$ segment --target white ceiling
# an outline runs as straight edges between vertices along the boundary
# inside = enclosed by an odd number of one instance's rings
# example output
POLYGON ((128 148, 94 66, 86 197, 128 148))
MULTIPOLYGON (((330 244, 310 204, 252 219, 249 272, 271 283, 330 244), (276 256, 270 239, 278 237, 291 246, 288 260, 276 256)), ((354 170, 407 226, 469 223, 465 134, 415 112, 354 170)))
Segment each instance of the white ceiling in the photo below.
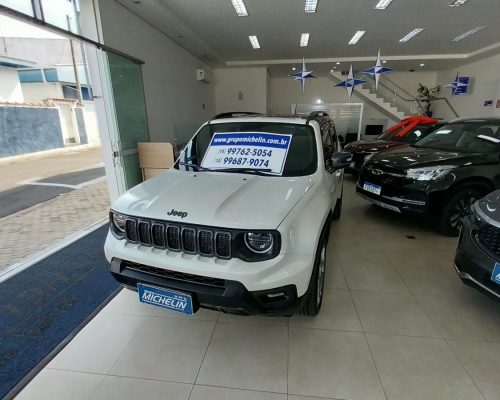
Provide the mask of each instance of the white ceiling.
POLYGON ((500 0, 470 0, 462 7, 449 7, 450 0, 394 0, 385 11, 373 10, 377 0, 319 0, 318 11, 313 14, 304 14, 304 0, 244 0, 249 13, 249 17, 237 17, 229 0, 141 0, 138 4, 131 0, 117 0, 197 56, 213 65, 235 65, 258 64, 269 66, 273 75, 289 72, 291 63, 304 57, 315 65, 320 62, 327 71, 338 60, 345 62, 355 60, 361 68, 364 60, 375 58, 377 49, 381 47, 382 55, 390 60, 391 66, 404 69, 419 68, 420 62, 424 62, 427 69, 439 69, 452 67, 465 61, 471 54, 500 42, 500 0), (459 42, 452 42, 451 39, 477 26, 489 27, 459 42), (399 43, 399 39, 416 27, 424 27, 425 31, 405 44, 399 43), (367 30, 366 34, 357 45, 348 46, 348 42, 357 30, 367 30), (299 47, 300 35, 303 31, 311 34, 309 46, 305 48, 299 47), (248 35, 257 35, 262 49, 253 50, 248 39, 248 35))

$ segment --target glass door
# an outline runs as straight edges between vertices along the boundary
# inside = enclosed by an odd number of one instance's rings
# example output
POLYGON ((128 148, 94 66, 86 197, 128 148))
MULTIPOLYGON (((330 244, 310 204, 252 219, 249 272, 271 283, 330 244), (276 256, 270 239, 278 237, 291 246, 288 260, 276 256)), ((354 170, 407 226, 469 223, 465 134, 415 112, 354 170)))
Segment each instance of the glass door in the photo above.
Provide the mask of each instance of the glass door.
POLYGON ((112 148, 115 168, 121 169, 123 177, 125 189, 129 189, 142 181, 142 176, 139 166, 139 160, 137 146, 137 142, 149 142, 149 135, 141 65, 123 56, 107 51, 107 57, 116 122, 117 134, 112 143, 112 148))

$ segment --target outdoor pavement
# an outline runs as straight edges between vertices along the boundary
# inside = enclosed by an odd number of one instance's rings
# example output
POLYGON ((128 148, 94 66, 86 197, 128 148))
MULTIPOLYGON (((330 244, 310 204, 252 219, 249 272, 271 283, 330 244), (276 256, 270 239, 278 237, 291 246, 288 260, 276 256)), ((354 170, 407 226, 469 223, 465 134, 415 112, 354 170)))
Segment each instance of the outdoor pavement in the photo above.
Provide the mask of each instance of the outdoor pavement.
POLYGON ((106 182, 103 177, 95 178, 103 175, 101 152, 101 148, 90 148, 44 158, 34 158, 10 164, 2 163, 0 169, 2 180, 0 188, 0 276, 13 264, 26 260, 43 251, 59 243, 78 232, 106 218, 109 210, 109 198, 106 182))

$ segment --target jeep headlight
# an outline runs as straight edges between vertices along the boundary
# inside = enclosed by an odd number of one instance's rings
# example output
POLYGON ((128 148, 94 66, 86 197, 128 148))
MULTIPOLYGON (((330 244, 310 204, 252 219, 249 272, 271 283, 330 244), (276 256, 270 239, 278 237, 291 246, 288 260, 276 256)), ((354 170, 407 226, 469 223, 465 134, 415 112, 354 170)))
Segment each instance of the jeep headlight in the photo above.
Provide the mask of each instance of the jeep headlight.
POLYGON ((126 218, 124 215, 111 211, 110 214, 110 225, 111 231, 117 238, 122 239, 125 235, 125 228, 126 218))
POLYGON ((432 167, 426 167, 420 168, 410 169, 406 171, 406 177, 412 179, 419 181, 426 181, 437 180, 443 177, 447 174, 453 169, 457 167, 453 166, 434 166, 432 167))
POLYGON ((244 241, 249 250, 255 253, 260 254, 267 253, 271 251, 274 243, 273 236, 271 233, 265 233, 249 232, 244 234, 244 241))

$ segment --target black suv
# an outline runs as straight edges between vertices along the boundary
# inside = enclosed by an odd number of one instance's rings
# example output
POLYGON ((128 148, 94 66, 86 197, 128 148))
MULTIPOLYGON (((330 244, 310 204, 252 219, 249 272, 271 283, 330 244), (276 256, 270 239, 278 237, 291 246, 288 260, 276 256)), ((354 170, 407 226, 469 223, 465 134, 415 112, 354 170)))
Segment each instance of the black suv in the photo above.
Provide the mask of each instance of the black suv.
POLYGON ((471 209, 471 214, 464 218, 458 246, 455 259, 455 267, 459 275, 463 282, 482 289, 486 292, 500 298, 500 191, 495 191, 474 204, 471 209))
POLYGON ((462 218, 468 214, 472 203, 487 194, 500 187, 500 118, 466 118, 456 120, 435 131, 417 143, 369 156, 362 168, 356 189, 358 194, 378 205, 397 212, 410 211, 433 214, 438 229, 445 234, 452 236, 458 235, 462 218))

